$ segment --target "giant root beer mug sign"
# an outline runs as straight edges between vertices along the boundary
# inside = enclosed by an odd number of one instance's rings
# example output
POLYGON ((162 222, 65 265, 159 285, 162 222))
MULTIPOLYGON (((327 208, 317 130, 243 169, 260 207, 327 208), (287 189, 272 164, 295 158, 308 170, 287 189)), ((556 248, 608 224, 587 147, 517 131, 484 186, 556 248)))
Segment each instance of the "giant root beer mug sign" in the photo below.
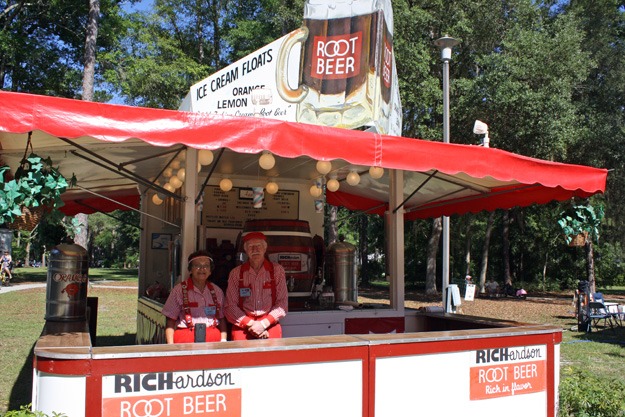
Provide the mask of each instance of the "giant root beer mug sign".
POLYGON ((192 86, 190 92, 190 110, 237 116, 267 117, 290 121, 352 129, 371 125, 378 133, 401 135, 401 108, 393 50, 393 14, 390 0, 359 0, 345 1, 309 0, 305 4, 303 26, 192 86))

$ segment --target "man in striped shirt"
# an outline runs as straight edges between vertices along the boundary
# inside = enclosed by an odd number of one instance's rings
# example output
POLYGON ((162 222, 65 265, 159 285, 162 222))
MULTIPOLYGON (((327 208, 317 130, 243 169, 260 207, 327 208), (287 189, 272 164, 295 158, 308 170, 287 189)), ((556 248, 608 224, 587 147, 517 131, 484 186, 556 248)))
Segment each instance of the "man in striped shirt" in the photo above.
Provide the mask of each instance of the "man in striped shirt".
POLYGON ((232 325, 232 340, 244 340, 274 338, 282 338, 282 330, 279 322, 286 314, 288 306, 288 293, 286 285, 285 271, 282 266, 266 259, 267 243, 265 235, 259 232, 249 232, 243 238, 244 250, 249 258, 245 263, 233 269, 229 275, 226 297, 225 316, 232 325))

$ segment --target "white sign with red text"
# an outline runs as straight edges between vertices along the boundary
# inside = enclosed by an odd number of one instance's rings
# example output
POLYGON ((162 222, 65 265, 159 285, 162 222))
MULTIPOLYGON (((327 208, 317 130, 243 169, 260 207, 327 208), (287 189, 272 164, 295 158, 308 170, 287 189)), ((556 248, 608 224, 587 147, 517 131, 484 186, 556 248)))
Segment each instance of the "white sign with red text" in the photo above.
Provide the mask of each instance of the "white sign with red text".
POLYGON ((344 417, 362 417, 363 392, 362 361, 358 360, 303 364, 290 364, 232 369, 215 369, 107 375, 102 378, 102 415, 109 417, 177 417, 183 416, 248 417, 274 417, 278 415, 316 416, 323 415, 340 415, 344 417), (316 396, 321 396, 322 401, 315 401, 316 396))
POLYGON ((375 417, 404 415, 407 409, 429 405, 436 405, 439 415, 472 415, 500 417, 504 409, 506 417, 515 416, 547 416, 547 351, 545 345, 485 349, 470 351, 413 356, 381 358, 376 359, 375 400, 375 417), (397 375, 410 375, 410 383, 406 383, 397 375))

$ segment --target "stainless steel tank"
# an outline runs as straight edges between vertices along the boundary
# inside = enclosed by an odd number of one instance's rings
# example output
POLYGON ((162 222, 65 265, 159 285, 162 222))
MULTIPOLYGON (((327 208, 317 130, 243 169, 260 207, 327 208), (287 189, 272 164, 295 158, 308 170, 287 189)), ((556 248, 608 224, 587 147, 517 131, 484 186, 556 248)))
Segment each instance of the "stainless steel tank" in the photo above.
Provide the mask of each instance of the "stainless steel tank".
POLYGON ((48 267, 46 297, 46 320, 53 321, 78 321, 86 319, 88 276, 88 258, 87 251, 81 246, 74 244, 60 244, 53 248, 50 254, 48 267))
POLYGON ((339 303, 347 301, 353 302, 357 302, 357 283, 355 269, 356 246, 344 241, 342 236, 339 236, 340 241, 330 245, 326 254, 326 284, 333 286, 335 302, 339 303))

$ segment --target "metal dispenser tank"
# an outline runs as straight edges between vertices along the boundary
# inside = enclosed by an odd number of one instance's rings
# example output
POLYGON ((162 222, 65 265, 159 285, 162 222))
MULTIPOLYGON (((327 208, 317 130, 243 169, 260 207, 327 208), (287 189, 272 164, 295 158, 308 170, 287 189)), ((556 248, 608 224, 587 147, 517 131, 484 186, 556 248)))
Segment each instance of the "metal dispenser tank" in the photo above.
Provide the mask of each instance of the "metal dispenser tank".
POLYGON ((76 244, 61 244, 54 247, 50 254, 47 278, 46 301, 46 320, 53 321, 78 321, 86 319, 88 276, 88 255, 86 249, 76 244))
POLYGON ((348 301, 351 302, 357 302, 357 282, 355 270, 355 266, 356 246, 344 241, 344 236, 340 235, 339 241, 330 245, 326 254, 326 284, 333 286, 334 292, 335 302, 339 303, 348 301))

